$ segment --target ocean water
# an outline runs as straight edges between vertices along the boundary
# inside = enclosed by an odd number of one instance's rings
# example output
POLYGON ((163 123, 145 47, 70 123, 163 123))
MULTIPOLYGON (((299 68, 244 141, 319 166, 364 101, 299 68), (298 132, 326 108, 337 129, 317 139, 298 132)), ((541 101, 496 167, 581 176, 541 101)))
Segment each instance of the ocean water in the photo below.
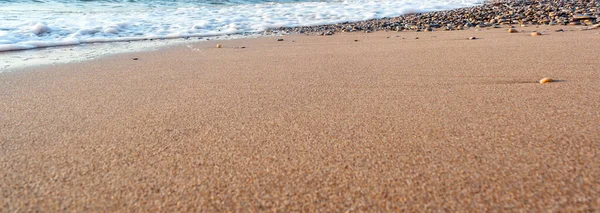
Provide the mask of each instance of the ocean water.
MULTIPOLYGON (((423 12, 450 9, 480 4, 482 0, 0 0, 0 53, 51 47, 146 40, 151 39, 168 39, 192 37, 220 36, 234 34, 260 32, 270 28, 318 25, 396 16, 411 12, 423 12)), ((7 59, 3 63, 10 63, 7 59)))

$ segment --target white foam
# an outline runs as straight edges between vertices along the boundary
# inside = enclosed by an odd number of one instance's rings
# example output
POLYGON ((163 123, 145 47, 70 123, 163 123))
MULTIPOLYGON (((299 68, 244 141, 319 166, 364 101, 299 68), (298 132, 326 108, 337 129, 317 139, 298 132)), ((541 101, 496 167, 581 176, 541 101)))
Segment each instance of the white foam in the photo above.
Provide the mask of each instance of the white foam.
POLYGON ((191 4, 194 2, 174 3, 169 4, 163 2, 159 5, 118 2, 113 4, 108 3, 70 4, 32 4, 25 6, 21 3, 0 3, 0 51, 20 50, 45 47, 102 42, 130 41, 135 40, 209 36, 249 32, 257 32, 272 28, 299 26, 310 26, 397 16, 409 12, 421 12, 470 6, 479 4, 481 0, 431 0, 427 1, 417 0, 347 0, 343 1, 287 3, 276 3, 224 5, 191 4))
POLYGON ((50 31, 50 28, 44 24, 42 23, 36 23, 36 24, 32 26, 30 32, 38 36, 42 36, 45 33, 50 31))

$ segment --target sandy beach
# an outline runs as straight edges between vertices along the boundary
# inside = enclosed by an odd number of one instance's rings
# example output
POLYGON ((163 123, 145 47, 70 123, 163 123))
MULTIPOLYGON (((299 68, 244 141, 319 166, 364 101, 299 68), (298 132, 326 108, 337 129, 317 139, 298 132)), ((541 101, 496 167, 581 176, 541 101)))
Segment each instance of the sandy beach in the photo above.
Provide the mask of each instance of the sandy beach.
POLYGON ((291 36, 206 42, 151 52, 115 55, 89 62, 33 68, 0 74, 0 212, 194 212, 268 211, 273 212, 420 211, 485 212, 491 211, 592 212, 600 210, 600 30, 579 31, 580 26, 518 27, 519 33, 508 33, 507 26, 480 30, 417 32, 338 33, 332 36, 291 36), (543 84, 536 82, 546 76, 556 82, 543 84), (529 36, 532 31, 542 32, 543 36, 529 36))

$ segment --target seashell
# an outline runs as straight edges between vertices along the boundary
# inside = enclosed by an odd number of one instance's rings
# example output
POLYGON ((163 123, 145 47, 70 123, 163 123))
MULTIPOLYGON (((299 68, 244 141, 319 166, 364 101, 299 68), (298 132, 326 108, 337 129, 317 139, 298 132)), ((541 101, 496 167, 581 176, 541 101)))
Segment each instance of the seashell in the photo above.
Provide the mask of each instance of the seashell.
POLYGON ((553 82, 553 79, 549 78, 544 78, 540 80, 539 83, 542 84, 553 82))

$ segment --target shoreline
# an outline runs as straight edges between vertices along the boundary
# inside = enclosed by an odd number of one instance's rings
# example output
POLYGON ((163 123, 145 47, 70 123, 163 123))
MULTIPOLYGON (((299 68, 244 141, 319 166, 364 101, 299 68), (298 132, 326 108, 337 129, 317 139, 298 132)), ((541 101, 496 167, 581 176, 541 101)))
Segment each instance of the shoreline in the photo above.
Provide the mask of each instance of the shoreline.
MULTIPOLYGON (((0 52, 9 58, 28 58, 25 61, 15 62, 19 64, 8 65, 4 68, 0 67, 0 74, 40 69, 44 69, 44 67, 61 66, 73 63, 87 63, 106 58, 118 57, 122 55, 133 55, 159 51, 163 51, 174 48, 196 48, 192 46, 208 47, 211 45, 199 45, 202 43, 208 43, 213 45, 233 40, 250 40, 260 38, 265 38, 282 37, 280 38, 303 36, 318 36, 319 34, 315 35, 301 34, 294 33, 288 34, 276 34, 262 35, 253 35, 249 37, 215 38, 198 38, 205 40, 197 41, 192 41, 185 39, 156 40, 165 43, 160 44, 140 43, 133 49, 113 51, 115 50, 107 50, 121 43, 91 44, 92 45, 104 45, 101 47, 92 47, 90 50, 89 47, 79 45, 62 47, 51 47, 39 49, 18 51, 14 52, 0 52), (49 54, 54 53, 62 54, 62 59, 50 59, 44 56, 36 59, 35 55, 43 55, 44 51, 49 54), (64 53, 65 49, 72 51, 77 48, 84 49, 85 54, 81 56, 81 53, 72 52, 64 53), (24 55, 18 54, 29 52, 32 54, 24 55), (111 51, 110 53, 103 53, 107 51, 111 51)), ((519 33, 525 32, 523 28, 530 30, 532 32, 538 32, 534 29, 550 29, 557 30, 568 29, 571 31, 579 31, 594 30, 598 28, 590 28, 583 26, 563 26, 537 25, 525 26, 516 28, 522 29, 519 33)), ((412 32, 423 33, 422 35, 428 36, 432 31, 407 31, 404 33, 395 33, 387 31, 375 31, 375 33, 392 33, 390 36, 402 37, 406 32, 412 32)), ((478 28, 460 30, 467 32, 475 32, 483 30, 496 29, 507 29, 512 28, 509 26, 496 27, 478 28)), ((355 34, 362 37, 362 34, 357 32, 346 32, 342 35, 351 36, 355 34)), ((374 32, 370 32, 364 35, 367 36, 374 32)), ((7 58, 5 58, 7 63, 11 61, 7 58)), ((148 41, 139 41, 142 42, 150 42, 148 41)))
MULTIPOLYGON (((56 46, 67 44, 90 43, 113 41, 126 41, 137 40, 216 36, 233 34, 258 33, 267 29, 283 26, 303 26, 378 18, 385 15, 390 16, 402 15, 406 11, 401 8, 410 6, 402 1, 375 2, 361 0, 351 4, 335 1, 311 2, 312 1, 257 2, 250 4, 236 2, 223 7, 217 5, 211 6, 201 2, 185 2, 169 4, 167 0, 162 6, 159 0, 155 2, 148 2, 147 6, 154 8, 148 11, 137 11, 138 22, 116 15, 121 23, 113 24, 109 23, 89 26, 81 28, 70 28, 68 20, 60 21, 64 16, 59 13, 48 12, 46 18, 38 17, 35 13, 28 16, 20 16, 21 13, 26 14, 29 9, 36 9, 36 4, 29 5, 24 2, 16 2, 12 4, 16 9, 12 10, 9 1, 6 15, 20 19, 27 20, 31 18, 32 25, 21 30, 17 20, 7 18, 8 24, 0 33, 0 51, 41 47, 56 46), (153 17, 153 15, 168 17, 166 23, 153 17), (317 11, 311 11, 315 6, 322 9, 317 11), (275 19, 263 18, 264 15, 275 17, 275 19), (293 13, 280 12, 288 10, 293 13), (173 22, 168 20, 178 20, 173 22)), ((425 11, 448 9, 476 4, 476 0, 469 1, 445 2, 445 7, 434 6, 437 3, 425 4, 417 4, 425 11)), ((98 5, 99 12, 96 18, 103 19, 110 19, 111 8, 98 5)), ((93 2, 77 5, 72 11, 85 12, 86 8, 93 9, 93 2)), ((87 21, 86 16, 73 16, 80 19, 87 21)), ((120 4, 124 6, 132 4, 120 4)))
POLYGON ((212 40, 220 40, 225 41, 233 39, 249 39, 256 38, 256 35, 243 35, 243 38, 241 33, 240 35, 232 35, 209 37, 180 38, 174 39, 155 39, 120 42, 109 42, 93 43, 81 45, 72 45, 49 47, 24 50, 0 52, 0 61, 7 63, 4 67, 0 67, 0 73, 7 72, 13 72, 23 70, 34 69, 46 66, 62 65, 72 63, 83 63, 115 55, 139 53, 140 52, 160 51, 164 49, 179 46, 190 45, 196 43, 212 40), (53 58, 49 58, 50 55, 57 56, 53 58))
MULTIPOLYGON (((339 33, 369 33, 381 31, 392 31, 401 32, 412 31, 421 32, 467 30, 478 29, 534 26, 573 26, 578 27, 582 30, 591 30, 600 28, 600 2, 594 1, 586 3, 576 2, 563 2, 552 0, 543 0, 539 1, 506 1, 486 2, 480 5, 468 7, 422 13, 417 13, 388 18, 384 18, 353 22, 312 26, 284 27, 276 29, 269 29, 249 36, 250 38, 256 36, 314 35, 327 36, 339 33)), ((34 62, 26 62, 31 59, 31 55, 15 58, 23 58, 20 62, 15 59, 4 58, 5 67, 0 67, 0 72, 4 70, 10 72, 11 63, 21 63, 17 66, 26 68, 32 66, 52 64, 56 61, 64 63, 93 60, 105 54, 97 52, 112 49, 119 43, 109 42, 105 46, 87 53, 93 56, 82 56, 83 53, 72 53, 57 60, 44 58, 34 58, 34 62)), ((186 38, 177 38, 173 39, 156 39, 164 44, 150 45, 146 39, 141 39, 144 44, 133 49, 114 52, 112 54, 118 53, 137 52, 154 51, 171 46, 184 44, 188 42, 186 38), (170 42, 176 44, 166 44, 170 42)), ((60 53, 62 49, 82 48, 83 44, 74 46, 52 47, 54 54, 60 53)), ((224 40, 235 39, 243 39, 248 38, 247 33, 234 34, 232 39, 228 34, 224 40), (245 37, 234 38, 237 36, 245 37)), ((0 52, 0 55, 20 55, 16 52, 0 52)), ((98 45, 96 42, 90 45, 98 45)), ((39 49, 40 53, 45 49, 39 49)), ((37 51, 39 50, 25 50, 29 51, 37 51)), ((188 43, 195 43, 195 40, 188 43)))

